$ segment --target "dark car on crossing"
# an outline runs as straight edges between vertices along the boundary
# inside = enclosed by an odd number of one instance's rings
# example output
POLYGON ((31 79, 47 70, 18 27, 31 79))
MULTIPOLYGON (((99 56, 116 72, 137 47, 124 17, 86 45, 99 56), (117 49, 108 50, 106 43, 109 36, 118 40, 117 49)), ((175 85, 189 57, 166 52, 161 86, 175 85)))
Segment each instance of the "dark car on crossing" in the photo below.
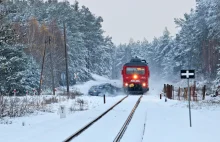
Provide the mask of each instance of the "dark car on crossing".
POLYGON ((89 89, 88 94, 94 96, 101 96, 105 94, 107 94, 116 95, 118 91, 119 93, 121 90, 121 89, 117 87, 112 85, 113 84, 107 83, 103 83, 105 84, 97 85, 93 86, 89 89))

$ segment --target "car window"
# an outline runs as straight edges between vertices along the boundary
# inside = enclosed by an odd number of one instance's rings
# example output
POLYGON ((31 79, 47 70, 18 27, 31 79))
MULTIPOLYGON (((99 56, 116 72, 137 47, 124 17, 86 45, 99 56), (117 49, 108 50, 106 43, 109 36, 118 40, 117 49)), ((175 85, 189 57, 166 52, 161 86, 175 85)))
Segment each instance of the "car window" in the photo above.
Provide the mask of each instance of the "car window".
POLYGON ((112 89, 111 88, 109 84, 107 87, 106 85, 106 88, 108 91, 112 89))
POLYGON ((101 89, 105 87, 103 86, 99 86, 100 87, 97 87, 101 89))

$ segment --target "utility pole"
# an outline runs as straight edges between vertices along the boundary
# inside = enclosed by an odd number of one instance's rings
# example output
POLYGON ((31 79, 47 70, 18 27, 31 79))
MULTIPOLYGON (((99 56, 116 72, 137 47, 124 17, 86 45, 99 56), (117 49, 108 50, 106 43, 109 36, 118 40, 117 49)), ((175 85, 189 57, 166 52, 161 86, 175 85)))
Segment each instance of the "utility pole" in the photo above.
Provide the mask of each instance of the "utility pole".
POLYGON ((66 77, 67 91, 67 95, 69 98, 69 80, 68 67, 68 60, 67 56, 68 56, 67 52, 66 41, 66 29, 65 24, 63 21, 64 31, 64 42, 65 50, 65 54, 66 68, 66 77))
POLYGON ((52 48, 51 50, 52 46, 51 48, 50 43, 51 42, 50 35, 49 38, 49 43, 50 55, 51 69, 52 83, 52 87, 53 95, 55 95, 55 89, 54 76, 53 62, 52 55, 52 48))
POLYGON ((40 81, 38 93, 40 95, 41 94, 42 80, 43 72, 45 59, 46 49, 46 43, 47 43, 45 38, 45 46, 43 55, 42 66, 40 78, 40 81))

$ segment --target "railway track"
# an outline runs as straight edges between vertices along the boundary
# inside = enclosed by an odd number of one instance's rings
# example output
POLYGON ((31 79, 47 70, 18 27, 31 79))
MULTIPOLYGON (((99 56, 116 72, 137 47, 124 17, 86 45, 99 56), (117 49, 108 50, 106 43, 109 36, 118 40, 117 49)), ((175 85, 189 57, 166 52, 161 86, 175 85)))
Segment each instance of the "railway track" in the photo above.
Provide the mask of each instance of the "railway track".
MULTIPOLYGON (((130 95, 127 95, 107 110, 99 116, 86 125, 82 128, 69 137, 65 140, 64 141, 64 142, 68 142, 72 140, 74 141, 73 139, 75 138, 91 126, 101 118, 107 114, 109 112, 116 106, 120 103, 126 98, 130 95)), ((133 115, 141 100, 141 99, 143 96, 141 95, 138 99, 135 105, 132 109, 128 116, 129 117, 125 117, 126 120, 123 125, 121 129, 119 128, 118 130, 120 129, 120 130, 115 138, 113 142, 119 142, 123 136, 123 135, 125 132, 131 120, 133 115)))
POLYGON ((140 96, 140 97, 137 101, 135 105, 131 111, 127 119, 124 124, 115 138, 113 142, 119 142, 123 136, 132 118, 134 113, 138 106, 141 100, 141 98, 144 96, 140 96))
POLYGON ((128 95, 126 96, 119 101, 103 113, 95 119, 89 123, 79 130, 65 140, 63 141, 65 142, 69 142, 70 141, 79 135, 93 124, 96 122, 105 115, 116 106, 120 103, 126 98, 128 97, 128 95))

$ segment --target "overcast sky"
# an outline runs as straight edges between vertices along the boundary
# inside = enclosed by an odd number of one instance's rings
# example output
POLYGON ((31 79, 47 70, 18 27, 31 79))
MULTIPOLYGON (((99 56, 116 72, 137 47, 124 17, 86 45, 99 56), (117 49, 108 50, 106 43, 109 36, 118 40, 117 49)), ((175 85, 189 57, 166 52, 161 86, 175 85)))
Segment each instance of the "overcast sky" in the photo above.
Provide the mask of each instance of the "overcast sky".
MULTIPOLYGON (((190 11, 191 8, 195 8, 195 0, 78 0, 80 5, 80 6, 84 5, 88 7, 92 13, 97 16, 101 16, 104 20, 102 24, 105 35, 108 35, 112 37, 113 42, 117 45, 121 43, 128 43, 129 39, 132 38, 136 41, 137 40, 141 40, 145 37, 147 40, 152 41, 153 37, 157 37, 161 36, 166 26, 173 36, 177 31, 174 22, 174 18, 179 18, 183 17, 183 14, 190 11)), ((69 0, 70 2, 74 2, 76 0, 69 0)))

